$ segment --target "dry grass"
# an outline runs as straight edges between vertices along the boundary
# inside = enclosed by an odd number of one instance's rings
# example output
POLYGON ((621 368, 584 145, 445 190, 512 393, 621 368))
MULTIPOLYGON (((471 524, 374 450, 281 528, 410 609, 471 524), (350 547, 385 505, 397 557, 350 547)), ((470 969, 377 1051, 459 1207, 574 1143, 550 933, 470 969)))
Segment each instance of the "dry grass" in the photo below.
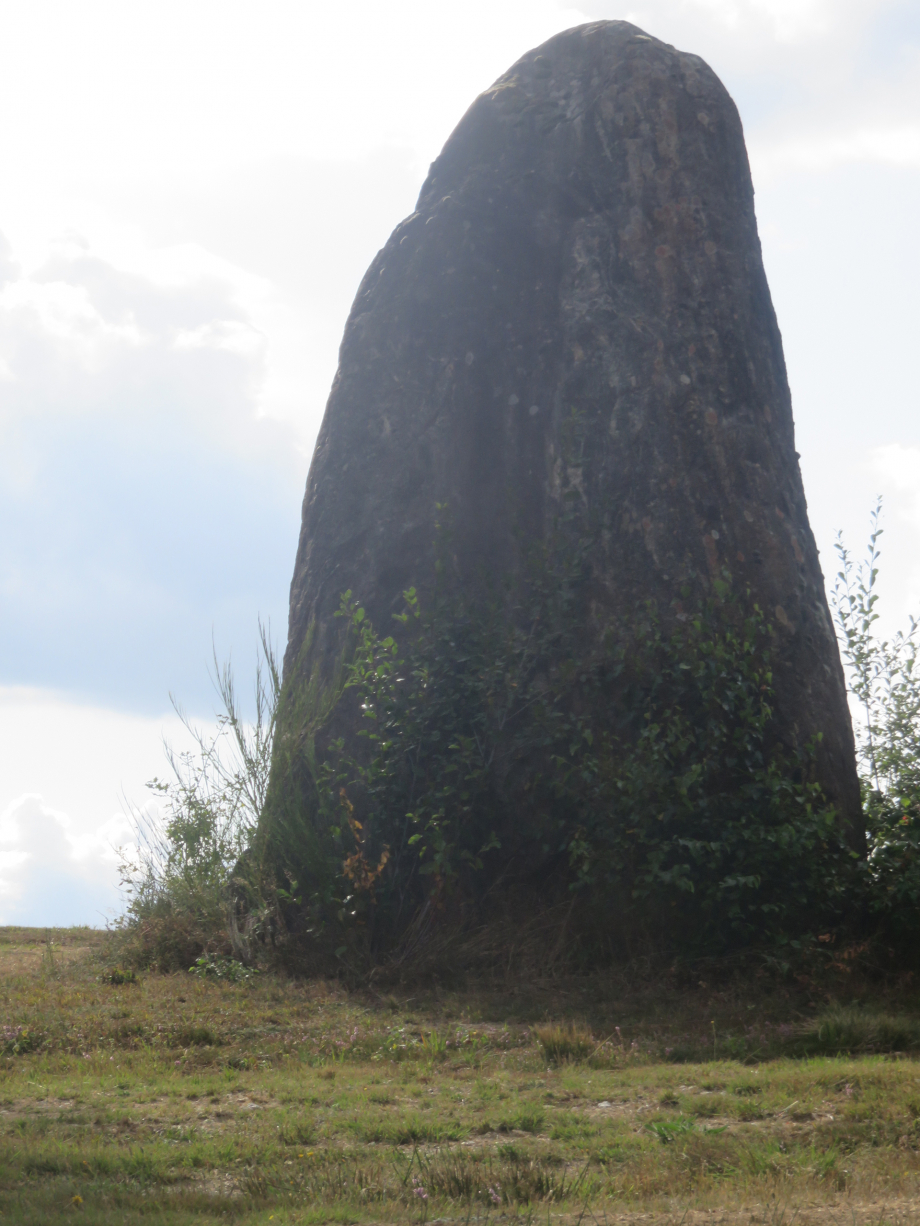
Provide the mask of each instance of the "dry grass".
POLYGON ((889 1049, 914 1045, 916 1010, 908 994, 870 1009, 853 1001, 853 986, 834 1009, 813 989, 736 982, 642 983, 589 981, 500 986, 457 994, 358 996, 329 981, 295 982, 264 975, 239 984, 199 980, 187 974, 140 976, 137 983, 113 983, 105 934, 0 930, 3 1055, 0 1059, 0 1207, 4 1222, 43 1223, 78 1214, 102 1226, 117 1222, 371 1222, 509 1220, 561 1223, 762 1223, 771 1226, 913 1222, 920 1199, 920 1062, 889 1049), (800 1055, 823 1048, 869 1051, 872 1055, 800 1055))
POLYGON ((598 1044, 591 1031, 584 1025, 570 1021, 564 1024, 554 1023, 534 1026, 533 1034, 542 1051, 547 1064, 556 1066, 573 1063, 582 1063, 595 1054, 603 1044, 598 1044))
POLYGON ((6 978, 43 970, 51 972, 85 958, 103 947, 106 934, 98 930, 88 928, 56 929, 37 929, 9 927, 0 929, 0 975, 6 978))

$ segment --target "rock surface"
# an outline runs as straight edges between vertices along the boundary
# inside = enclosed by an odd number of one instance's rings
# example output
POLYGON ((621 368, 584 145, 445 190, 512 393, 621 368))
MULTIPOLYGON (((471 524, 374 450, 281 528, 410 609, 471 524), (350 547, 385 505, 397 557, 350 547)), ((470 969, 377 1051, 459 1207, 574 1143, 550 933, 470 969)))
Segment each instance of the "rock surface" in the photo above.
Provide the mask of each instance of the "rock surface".
POLYGON ((819 778, 860 844, 860 807, 844 682, 803 493, 781 340, 762 263, 748 162, 737 108, 705 62, 613 20, 573 28, 527 54, 474 102, 431 167, 415 212, 398 226, 360 285, 344 336, 336 375, 309 474, 291 597, 286 676, 305 664, 300 651, 309 625, 316 625, 308 660, 331 668, 341 626, 333 617, 345 589, 352 589, 378 627, 388 627, 408 585, 424 593, 433 573, 435 505, 450 505, 456 570, 470 582, 483 570, 512 577, 521 563, 522 536, 543 537, 564 506, 574 506, 597 526, 591 563, 590 599, 597 610, 627 610, 643 595, 668 603, 687 582, 699 592, 724 568, 751 588, 781 637, 776 702, 790 741, 804 743, 820 731, 819 778))

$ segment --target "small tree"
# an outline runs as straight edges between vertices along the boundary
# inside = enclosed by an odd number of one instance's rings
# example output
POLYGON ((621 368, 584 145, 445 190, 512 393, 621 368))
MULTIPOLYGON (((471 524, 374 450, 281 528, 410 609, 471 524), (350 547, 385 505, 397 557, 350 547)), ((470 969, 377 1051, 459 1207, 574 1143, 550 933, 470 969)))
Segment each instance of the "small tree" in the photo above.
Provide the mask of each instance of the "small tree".
POLYGON ((911 615, 908 628, 883 641, 876 637, 879 569, 882 501, 880 497, 871 516, 871 528, 865 561, 855 563, 838 532, 836 548, 841 564, 831 598, 849 690, 856 702, 855 730, 859 770, 869 842, 869 867, 872 884, 870 907, 891 921, 893 937, 920 927, 920 661, 918 657, 920 625, 911 615))

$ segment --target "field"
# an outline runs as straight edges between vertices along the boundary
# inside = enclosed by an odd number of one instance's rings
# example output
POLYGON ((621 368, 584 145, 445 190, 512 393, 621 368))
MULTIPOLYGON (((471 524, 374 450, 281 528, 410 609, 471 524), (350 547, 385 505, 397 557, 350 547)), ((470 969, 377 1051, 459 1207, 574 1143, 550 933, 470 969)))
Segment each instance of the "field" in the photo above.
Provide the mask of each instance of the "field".
POLYGON ((561 983, 499 984, 460 994, 437 990, 351 994, 332 982, 292 982, 264 974, 239 983, 184 974, 117 982, 107 935, 90 930, 0 929, 0 1131, 0 1213, 4 1222, 181 1223, 457 1222, 610 1223, 878 1224, 920 1220, 920 1065, 920 1015, 907 987, 891 998, 853 999, 856 982, 842 974, 833 990, 776 978, 642 983, 610 978, 561 983))

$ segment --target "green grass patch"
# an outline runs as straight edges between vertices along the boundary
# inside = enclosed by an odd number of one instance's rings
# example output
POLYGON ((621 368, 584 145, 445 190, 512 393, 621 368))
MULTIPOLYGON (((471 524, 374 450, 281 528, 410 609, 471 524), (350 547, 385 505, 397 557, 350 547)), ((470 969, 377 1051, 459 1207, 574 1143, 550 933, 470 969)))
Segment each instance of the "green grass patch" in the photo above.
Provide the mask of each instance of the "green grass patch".
POLYGON ((689 1212, 747 1226, 742 1206, 777 1204, 834 1208, 846 1196, 848 1222, 879 1226, 878 1197, 920 1198, 920 1066, 908 1042, 917 1013, 910 995, 877 1000, 876 1006, 811 1004, 807 991, 749 981, 718 987, 651 982, 632 991, 597 981, 409 994, 380 1001, 326 981, 293 981, 267 974, 236 980, 209 975, 140 975, 133 984, 105 981, 102 971, 116 964, 102 935, 2 930, 0 934, 0 974, 6 1043, 0 1055, 0 1213, 4 1222, 43 1223, 78 1215, 94 1223, 257 1223, 469 1221, 517 1213, 523 1222, 572 1223, 632 1212, 655 1215, 676 1202, 689 1212), (674 1063, 679 1046, 694 1058, 674 1063))
POLYGON ((797 1038, 802 1050, 810 1054, 836 1055, 858 1053, 873 1053, 920 1052, 920 1016, 903 1014, 897 1015, 852 1007, 830 1009, 800 1028, 797 1038))

